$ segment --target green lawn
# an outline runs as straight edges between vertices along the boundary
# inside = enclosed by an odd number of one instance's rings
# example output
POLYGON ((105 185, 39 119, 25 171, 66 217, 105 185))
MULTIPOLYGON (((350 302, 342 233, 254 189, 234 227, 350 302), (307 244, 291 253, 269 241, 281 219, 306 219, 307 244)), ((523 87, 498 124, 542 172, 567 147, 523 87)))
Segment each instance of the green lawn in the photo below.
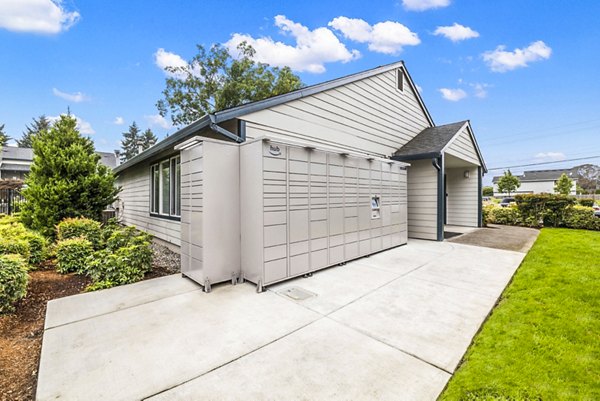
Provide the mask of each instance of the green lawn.
POLYGON ((600 232, 563 229, 543 229, 535 244, 526 257, 500 301, 469 349, 462 364, 439 399, 441 400, 600 400, 600 232))

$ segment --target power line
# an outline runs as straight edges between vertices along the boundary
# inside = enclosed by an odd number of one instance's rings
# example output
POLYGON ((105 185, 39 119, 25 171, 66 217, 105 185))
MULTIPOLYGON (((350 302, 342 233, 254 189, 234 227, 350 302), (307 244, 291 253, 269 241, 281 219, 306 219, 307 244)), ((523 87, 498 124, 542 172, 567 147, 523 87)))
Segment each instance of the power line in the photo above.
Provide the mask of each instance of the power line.
POLYGON ((488 168, 488 171, 497 170, 509 169, 512 168, 525 167, 541 165, 553 164, 573 161, 577 161, 584 160, 600 158, 600 155, 595 156, 578 158, 568 159, 557 161, 544 162, 527 164, 501 167, 492 168, 488 168))

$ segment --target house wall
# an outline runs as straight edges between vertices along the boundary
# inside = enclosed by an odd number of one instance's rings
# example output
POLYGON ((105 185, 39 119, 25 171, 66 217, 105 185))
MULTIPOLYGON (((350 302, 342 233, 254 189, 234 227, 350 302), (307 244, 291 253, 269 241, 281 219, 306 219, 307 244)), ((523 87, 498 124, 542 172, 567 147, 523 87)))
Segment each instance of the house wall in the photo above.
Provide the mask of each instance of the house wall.
POLYGON ((455 156, 463 160, 476 165, 481 165, 476 149, 468 129, 466 125, 455 139, 451 143, 446 150, 445 153, 450 155, 455 156))
MULTIPOLYGON (((119 197, 118 205, 121 210, 121 220, 123 224, 134 226, 139 229, 145 231, 158 238, 178 246, 180 245, 180 222, 163 218, 154 217, 150 216, 150 166, 153 163, 145 162, 127 169, 119 174, 117 184, 122 187, 119 197)), ((159 158, 156 160, 161 160, 164 158, 159 158)))
POLYGON ((266 135, 275 139, 291 139, 309 141, 317 145, 331 146, 352 151, 374 154, 386 157, 392 154, 430 124, 405 76, 404 88, 402 92, 396 89, 396 69, 368 78, 260 111, 243 116, 242 119, 246 121, 246 135, 248 139, 266 135))
POLYGON ((437 240, 438 203, 437 198, 438 192, 438 172, 433 166, 430 159, 420 160, 411 161, 407 176, 408 182, 408 237, 415 238, 433 240, 437 240))
POLYGON ((461 226, 474 227, 478 226, 479 201, 478 192, 478 171, 477 167, 468 168, 466 167, 459 167, 455 168, 446 168, 446 175, 447 211, 447 224, 461 226), (464 178, 464 171, 469 171, 469 178, 464 178))
MULTIPOLYGON (((548 180, 546 181, 539 181, 521 182, 521 186, 514 192, 511 193, 511 197, 518 194, 535 194, 548 193, 552 194, 555 193, 554 188, 556 181, 554 180, 548 180)), ((497 197, 508 196, 508 194, 499 192, 497 184, 494 184, 494 196, 497 197)), ((574 179, 570 195, 576 195, 576 182, 574 179)))

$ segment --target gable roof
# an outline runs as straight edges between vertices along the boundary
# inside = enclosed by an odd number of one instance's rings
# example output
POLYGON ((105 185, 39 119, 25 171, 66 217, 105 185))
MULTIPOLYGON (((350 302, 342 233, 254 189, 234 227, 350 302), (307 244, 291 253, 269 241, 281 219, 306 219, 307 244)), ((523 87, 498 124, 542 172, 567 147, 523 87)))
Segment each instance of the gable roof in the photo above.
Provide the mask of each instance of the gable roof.
POLYGON ((306 87, 284 94, 226 109, 204 116, 187 126, 179 130, 172 135, 114 169, 117 173, 127 168, 152 157, 208 127, 212 128, 216 124, 282 104, 307 97, 319 93, 396 69, 402 69, 408 84, 411 88, 420 106, 430 125, 435 125, 431 116, 423 101, 418 90, 405 66, 403 60, 371 69, 306 87))
POLYGON ((33 149, 29 148, 24 148, 13 146, 4 146, 0 155, 0 159, 6 160, 21 161, 27 161, 31 162, 33 159, 33 149))
POLYGON ((466 125, 469 130, 469 135, 472 140, 474 147, 484 172, 488 172, 486 166, 477 143, 470 129, 470 124, 468 120, 427 128, 423 130, 402 147, 395 152, 393 158, 407 161, 428 158, 439 157, 443 152, 462 131, 466 125))

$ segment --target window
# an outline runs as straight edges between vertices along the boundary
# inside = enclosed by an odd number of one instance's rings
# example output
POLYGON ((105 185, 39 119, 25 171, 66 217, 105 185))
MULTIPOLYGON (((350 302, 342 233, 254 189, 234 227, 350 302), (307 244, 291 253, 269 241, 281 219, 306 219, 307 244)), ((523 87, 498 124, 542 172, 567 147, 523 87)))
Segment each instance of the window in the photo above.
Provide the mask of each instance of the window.
POLYGON ((402 68, 401 70, 400 68, 396 70, 396 89, 400 90, 398 91, 403 91, 404 78, 404 74, 402 68))
POLYGON ((158 163, 151 166, 151 196, 150 213, 162 216, 166 216, 179 217, 181 213, 181 196, 180 157, 176 156, 158 163))

